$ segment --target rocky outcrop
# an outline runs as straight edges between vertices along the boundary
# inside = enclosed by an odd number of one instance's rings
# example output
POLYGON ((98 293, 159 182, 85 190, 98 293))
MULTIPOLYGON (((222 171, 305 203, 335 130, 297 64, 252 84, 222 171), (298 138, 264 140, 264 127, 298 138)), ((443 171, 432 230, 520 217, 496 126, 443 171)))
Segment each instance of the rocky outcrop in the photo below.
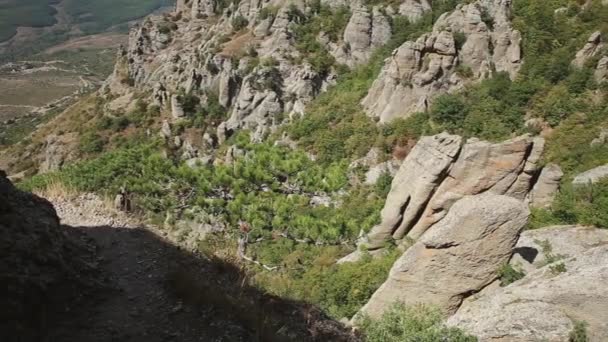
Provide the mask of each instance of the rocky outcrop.
POLYGON ((419 217, 420 213, 424 211, 429 199, 437 188, 444 180, 450 168, 461 148, 461 137, 443 133, 436 136, 423 137, 405 159, 393 180, 385 205, 381 213, 381 223, 373 228, 366 238, 363 244, 367 249, 374 250, 382 247, 390 240, 402 240, 419 217))
MULTIPOLYGON (((217 95, 217 101, 230 115, 222 125, 215 123, 208 131, 216 130, 221 142, 238 129, 250 129, 253 133, 253 140, 259 140, 284 120, 295 114, 301 115, 306 105, 330 84, 334 82, 335 74, 330 70, 316 70, 302 58, 297 49, 293 29, 300 17, 293 14, 292 4, 300 13, 309 14, 310 10, 303 1, 293 2, 248 0, 230 4, 208 0, 180 1, 174 13, 149 17, 131 31, 128 46, 119 54, 114 73, 107 81, 102 93, 111 98, 122 98, 127 94, 136 93, 149 95, 150 102, 160 106, 163 116, 176 120, 192 115, 181 101, 182 97, 205 106, 209 100, 209 94, 217 95), (248 21, 245 28, 235 31, 232 24, 236 19, 248 21), (260 13, 265 8, 269 14, 262 17, 260 13)), ((387 38, 386 29, 390 30, 387 19, 377 11, 371 16, 377 27, 369 38, 375 45, 382 44, 387 38)), ((353 36, 353 43, 355 47, 357 38, 353 36)), ((362 51, 368 48, 361 46, 362 51)))
POLYGON ((0 291, 0 302, 3 308, 0 314, 0 339, 7 341, 34 341, 43 340, 43 336, 54 320, 53 315, 67 307, 63 300, 70 297, 74 288, 88 281, 90 268, 80 257, 80 247, 72 241, 60 226, 59 219, 52 205, 47 201, 34 195, 20 191, 13 186, 3 171, 0 171, 0 251, 0 278, 3 285, 0 291))
MULTIPOLYGON (((591 141, 590 146, 593 147, 603 145, 608 141, 608 129, 606 128, 601 128, 599 133, 597 137, 591 141)), ((608 58, 607 61, 608 63, 608 58)))
POLYGON ((69 150, 65 147, 65 143, 62 138, 55 135, 49 135, 46 140, 44 147, 44 154, 42 162, 40 165, 39 171, 42 173, 59 170, 63 165, 69 150))
POLYGON ((601 31, 596 31, 588 38, 587 42, 583 48, 577 52, 575 58, 572 62, 572 65, 577 67, 582 68, 588 60, 596 56, 598 52, 600 52, 604 45, 602 41, 601 31))
POLYGON ((555 164, 547 164, 542 170, 530 194, 530 201, 532 206, 539 208, 547 208, 552 204, 553 200, 559 189, 560 182, 564 174, 559 166, 555 164))
POLYGON ((573 180, 572 184, 576 186, 587 185, 594 184, 608 177, 608 165, 604 165, 592 169, 577 175, 573 180))
POLYGON ((453 165, 445 181, 439 186, 417 222, 407 235, 413 238, 418 238, 433 225, 444 217, 453 203, 464 196, 488 192, 501 195, 507 195, 523 201, 532 186, 532 179, 536 170, 536 166, 544 147, 544 140, 540 138, 531 138, 527 136, 523 136, 500 143, 495 144, 475 139, 469 139, 462 149, 458 158, 453 165))
POLYGON ((410 22, 416 22, 422 18, 425 13, 431 10, 431 2, 428 0, 405 0, 399 7, 398 11, 400 15, 407 17, 410 22))
POLYGON ((454 313, 465 298, 479 291, 496 279, 499 267, 509 260, 519 234, 527 222, 529 211, 524 203, 511 197, 487 193, 479 195, 463 197, 452 206, 444 219, 434 226, 396 261, 391 270, 388 279, 374 294, 366 305, 362 308, 361 313, 374 317, 380 316, 392 303, 399 302, 408 305, 414 305, 419 303, 436 305, 447 314, 454 313))
POLYGON ((599 60, 595 70, 594 75, 596 82, 600 83, 604 82, 608 80, 608 56, 604 56, 599 60))
POLYGON ((585 322, 589 341, 604 341, 608 333, 608 296, 603 289, 608 279, 608 245, 603 245, 559 262, 564 264, 559 269, 548 265, 529 274, 523 279, 468 304, 448 320, 448 325, 458 327, 478 337, 480 342, 491 341, 568 341, 575 322, 585 322))
POLYGON ((338 62, 352 67, 367 62, 373 53, 375 49, 387 43, 391 36, 391 26, 388 18, 381 10, 380 6, 375 6, 370 10, 367 6, 360 3, 356 3, 351 7, 352 15, 344 31, 342 43, 334 46, 329 49, 338 62))
POLYGON ((521 34, 510 25, 511 1, 495 0, 493 1, 477 1, 471 4, 457 6, 453 12, 444 14, 437 20, 431 33, 423 35, 415 41, 407 41, 386 60, 385 65, 362 104, 370 116, 379 118, 379 122, 389 122, 397 118, 405 118, 415 112, 422 112, 427 110, 436 96, 458 90, 470 83, 489 77, 494 70, 507 72, 512 78, 516 75, 521 65, 521 34))
POLYGON ((514 267, 522 269, 525 273, 529 273, 552 262, 556 259, 564 259, 578 256, 591 249, 601 245, 608 245, 608 230, 582 226, 552 226, 545 228, 525 231, 521 235, 514 250, 513 256, 510 262, 514 267))
MULTIPOLYGON (((487 192, 498 195, 506 195, 523 201, 532 188, 535 177, 539 170, 537 164, 544 147, 544 139, 524 136, 500 143, 491 143, 472 138, 463 145, 461 137, 443 133, 432 137, 423 137, 403 162, 393 181, 391 189, 381 214, 381 223, 373 228, 367 236, 360 242, 359 247, 371 251, 381 248, 388 242, 399 243, 407 238, 417 239, 424 235, 426 231, 443 220, 449 212, 452 205, 463 197, 487 192)), ((351 261, 359 258, 359 250, 341 261, 351 261)))

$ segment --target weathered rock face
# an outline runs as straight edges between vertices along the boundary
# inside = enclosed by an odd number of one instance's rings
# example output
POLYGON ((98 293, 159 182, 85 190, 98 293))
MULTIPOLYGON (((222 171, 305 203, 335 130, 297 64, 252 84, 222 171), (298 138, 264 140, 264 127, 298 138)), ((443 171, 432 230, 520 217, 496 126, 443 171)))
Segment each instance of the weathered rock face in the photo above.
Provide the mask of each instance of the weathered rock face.
POLYGON ((537 171, 536 166, 544 147, 544 140, 540 138, 532 138, 524 136, 501 143, 494 144, 474 139, 469 139, 462 149, 458 158, 450 170, 448 177, 437 189, 417 223, 407 235, 413 238, 418 238, 430 227, 443 218, 453 203, 464 196, 488 192, 501 195, 507 195, 523 201, 533 185, 532 181, 533 175, 537 171))
POLYGON ((572 65, 579 67, 583 67, 586 62, 591 58, 595 57, 599 51, 600 52, 604 45, 602 41, 601 31, 595 31, 589 38, 587 42, 583 48, 577 52, 575 58, 572 62, 572 65))
POLYGON ((77 248, 60 227, 59 220, 53 207, 49 202, 34 195, 22 192, 15 188, 7 178, 4 172, 0 170, 0 251, 0 272, 3 285, 0 294, 0 302, 3 308, 0 314, 0 338, 7 341, 13 341, 17 338, 24 341, 35 341, 42 340, 47 326, 53 319, 53 311, 66 308, 62 300, 69 296, 71 289, 86 279, 85 269, 76 254, 77 248))
POLYGON ((608 177, 608 165, 604 165, 592 169, 582 173, 578 175, 573 179, 572 184, 580 186, 581 185, 587 185, 596 183, 608 177))
POLYGON ((608 80, 608 56, 603 56, 598 62, 594 75, 596 82, 600 83, 608 80))
MULTIPOLYGON (((391 189, 381 215, 381 223, 373 228, 367 236, 361 241, 360 246, 372 251, 383 246, 390 241, 399 242, 406 238, 418 239, 430 228, 445 218, 453 204, 465 196, 475 195, 487 192, 498 195, 506 195, 522 201, 526 198, 533 185, 534 176, 539 172, 537 165, 544 147, 544 139, 525 136, 494 144, 476 139, 469 139, 463 146, 461 137, 443 134, 431 137, 423 137, 404 161, 393 181, 391 189)), ((357 260, 358 256, 357 252, 341 261, 357 260)))
POLYGON ((374 83, 362 104, 370 116, 379 118, 380 122, 389 122, 397 118, 404 118, 415 112, 426 111, 434 98, 441 94, 458 90, 468 83, 490 77, 493 65, 496 71, 505 71, 513 78, 517 73, 521 64, 521 34, 513 29, 509 21, 511 8, 511 1, 493 0, 495 1, 479 1, 466 5, 459 5, 454 12, 444 14, 436 21, 432 33, 423 35, 415 41, 407 41, 388 58, 380 75, 374 83), (470 71, 464 73, 465 68, 470 71))
POLYGON ((466 297, 480 290, 497 278, 497 272, 500 266, 509 260, 519 234, 527 222, 529 211, 524 203, 514 198, 487 193, 474 196, 467 196, 459 200, 452 206, 444 219, 434 226, 417 242, 404 253, 392 267, 388 279, 374 294, 360 312, 376 318, 395 301, 410 305, 420 303, 436 305, 448 314, 454 313, 466 297))
POLYGON ((549 263, 547 257, 551 256, 562 259, 575 257, 597 246, 608 244, 608 230, 591 227, 577 226, 553 226, 534 230, 529 230, 522 233, 514 250, 513 256, 510 262, 514 267, 520 267, 525 273, 529 273, 549 263))
POLYGON ((438 186, 443 182, 448 173, 450 167, 460 151, 462 139, 458 136, 443 133, 437 136, 423 137, 403 162, 391 185, 391 190, 386 200, 386 204, 381 213, 382 220, 380 225, 374 227, 367 237, 365 244, 369 249, 376 249, 382 247, 388 241, 392 239, 399 240, 403 239, 424 209, 429 199, 438 186))
MULTIPOLYGON (((193 96, 205 105, 209 94, 217 94, 218 103, 231 115, 217 134, 224 137, 239 129, 246 128, 254 131, 254 139, 258 140, 281 121, 274 118, 279 114, 302 114, 304 107, 331 83, 335 76, 331 71, 316 72, 308 63, 298 61, 301 56, 295 47, 293 24, 297 19, 290 12, 290 2, 274 0, 269 1, 251 0, 242 1, 224 8, 219 2, 210 0, 179 1, 173 14, 149 17, 131 31, 128 46, 119 54, 114 73, 108 80, 102 92, 121 98, 127 94, 136 92, 148 94, 151 88, 150 102, 157 105, 175 121, 190 114, 179 101, 178 94, 193 96), (248 21, 247 27, 236 33, 232 26, 233 20, 241 17, 248 21), (276 13, 262 19, 258 12, 270 6, 279 9, 276 13), (268 65, 260 65, 259 60, 273 62, 268 65)), ((304 13, 309 10, 304 1, 295 1, 294 5, 304 13)), ((380 29, 375 29, 374 39, 377 43, 383 40, 380 29)))
POLYGON ((69 150, 65 148, 65 144, 62 140, 62 138, 55 135, 51 135, 47 137, 44 148, 45 149, 44 158, 40 166, 40 171, 41 173, 59 170, 63 165, 69 150))
POLYGON ((548 164, 543 168, 535 185, 530 194, 530 201, 532 206, 540 208, 547 208, 552 204, 553 200, 559 189, 560 182, 564 174, 559 166, 555 164, 548 164))
POLYGON ((431 5, 430 1, 426 0, 405 0, 399 7, 398 11, 400 15, 406 16, 410 22, 415 22, 421 19, 423 15, 427 12, 431 10, 431 5))
POLYGON ((338 62, 351 66, 351 67, 368 61, 375 49, 387 43, 392 34, 389 20, 381 10, 379 6, 375 6, 371 10, 366 6, 360 3, 356 2, 351 7, 352 15, 345 29, 342 44, 335 44, 330 50, 332 54, 338 62))
POLYGON ((480 341, 568 341, 576 320, 588 323, 587 332, 591 341, 604 341, 608 333, 608 296, 604 290, 608 277, 608 245, 604 244, 564 261, 565 272, 561 273, 551 270, 551 264, 531 273, 521 280, 470 303, 461 309, 448 320, 448 325, 456 326, 478 337, 480 341))

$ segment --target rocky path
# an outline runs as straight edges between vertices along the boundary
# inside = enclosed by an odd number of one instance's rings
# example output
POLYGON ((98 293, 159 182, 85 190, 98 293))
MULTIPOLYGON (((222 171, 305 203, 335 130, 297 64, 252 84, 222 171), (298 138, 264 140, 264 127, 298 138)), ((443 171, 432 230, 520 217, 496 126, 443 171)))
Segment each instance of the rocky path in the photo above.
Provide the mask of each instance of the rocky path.
POLYGON ((249 333, 239 326, 219 317, 213 308, 184 304, 175 294, 170 285, 169 277, 187 257, 183 252, 163 240, 149 230, 137 227, 136 223, 123 215, 109 212, 95 195, 82 195, 75 200, 67 201, 51 199, 64 225, 71 226, 86 244, 96 249, 96 262, 105 289, 93 289, 83 294, 77 303, 72 303, 67 315, 48 337, 47 341, 91 341, 144 341, 148 342, 163 341, 251 341, 249 333))

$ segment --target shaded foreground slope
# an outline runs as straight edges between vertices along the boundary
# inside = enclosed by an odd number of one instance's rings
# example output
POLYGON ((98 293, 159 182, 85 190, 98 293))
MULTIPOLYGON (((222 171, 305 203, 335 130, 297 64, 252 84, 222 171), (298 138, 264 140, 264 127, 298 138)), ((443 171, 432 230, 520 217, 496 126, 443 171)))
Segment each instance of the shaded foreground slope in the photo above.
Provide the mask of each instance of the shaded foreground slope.
MULTIPOLYGON (((1 175, 1 239, 2 246, 1 265, 2 275, 9 283, 8 291, 0 295, 1 300, 9 310, 3 315, 0 337, 5 341, 250 341, 345 341, 358 340, 337 323, 327 319, 314 307, 267 295, 248 285, 246 275, 233 265, 211 258, 190 254, 170 244, 148 229, 123 227, 120 219, 97 220, 99 226, 60 226, 53 206, 46 200, 18 191, 1 175), (11 270, 22 273, 11 275, 11 270)), ((88 206, 61 203, 60 216, 69 212, 71 224, 80 221, 88 225, 94 221, 86 217, 101 213, 82 210, 88 206)))

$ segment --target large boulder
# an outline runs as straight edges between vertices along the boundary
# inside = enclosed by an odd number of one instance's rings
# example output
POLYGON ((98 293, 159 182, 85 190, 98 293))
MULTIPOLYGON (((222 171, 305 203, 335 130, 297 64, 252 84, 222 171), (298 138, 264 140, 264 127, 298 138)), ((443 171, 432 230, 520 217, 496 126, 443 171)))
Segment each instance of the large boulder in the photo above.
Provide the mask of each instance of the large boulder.
POLYGON ((467 196, 459 200, 450 208, 449 213, 395 262, 386 281, 374 294, 366 305, 362 308, 361 313, 374 317, 380 316, 392 303, 399 302, 408 305, 414 305, 419 303, 435 305, 448 314, 453 314, 465 298, 479 291, 496 279, 499 267, 508 261, 521 231, 527 223, 529 210, 523 202, 511 197, 486 193, 475 196, 467 196))
POLYGON ((560 182, 564 174, 559 166, 555 164, 547 164, 542 170, 530 194, 530 202, 533 207, 542 208, 546 208, 551 205, 559 189, 560 182))
POLYGON ((598 167, 597 167, 579 174, 573 179, 572 184, 576 186, 587 185, 593 184, 598 182, 608 177, 608 165, 603 165, 598 167))
POLYGON ((578 256, 590 249, 601 245, 608 244, 608 230, 582 226, 553 226, 534 230, 528 230, 522 233, 514 250, 513 256, 510 262, 515 268, 519 268, 528 273, 549 263, 557 259, 569 258, 578 256))
POLYGON ((532 138, 528 136, 523 136, 500 143, 492 143, 475 139, 469 139, 462 149, 458 158, 450 170, 449 174, 436 191, 428 203, 415 226, 409 231, 408 236, 415 239, 420 237, 434 224, 442 219, 450 209, 451 205, 464 196, 487 192, 500 195, 507 195, 523 201, 532 187, 532 179, 544 147, 544 140, 540 138, 532 138))
POLYGON ((533 185, 535 175, 538 171, 538 163, 544 147, 544 139, 523 136, 500 143, 492 143, 471 138, 463 146, 461 137, 443 133, 435 136, 422 138, 403 162, 393 181, 392 186, 381 214, 381 223, 374 227, 359 243, 359 250, 341 260, 343 262, 359 260, 362 248, 374 253, 388 243, 400 243, 409 239, 418 239, 431 227, 445 217, 453 204, 463 197, 487 192, 499 195, 507 195, 522 201, 526 198, 533 185))
POLYGON ((565 266, 558 268, 551 264, 535 271, 518 281, 469 303, 448 320, 448 325, 458 327, 478 337, 480 342, 490 341, 495 342, 519 341, 523 342, 544 341, 568 341, 576 322, 585 322, 589 341, 604 341, 608 333, 608 294, 604 289, 608 279, 608 245, 605 244, 568 259, 559 262, 565 266))
POLYGON ((366 245, 368 249, 378 249, 391 239, 399 240, 403 239, 411 227, 416 221, 419 215, 424 209, 430 197, 436 189, 444 180, 450 167, 460 151, 462 138, 458 136, 443 133, 435 136, 423 137, 405 159, 393 181, 384 207, 381 213, 381 223, 373 228, 367 237, 366 245))

